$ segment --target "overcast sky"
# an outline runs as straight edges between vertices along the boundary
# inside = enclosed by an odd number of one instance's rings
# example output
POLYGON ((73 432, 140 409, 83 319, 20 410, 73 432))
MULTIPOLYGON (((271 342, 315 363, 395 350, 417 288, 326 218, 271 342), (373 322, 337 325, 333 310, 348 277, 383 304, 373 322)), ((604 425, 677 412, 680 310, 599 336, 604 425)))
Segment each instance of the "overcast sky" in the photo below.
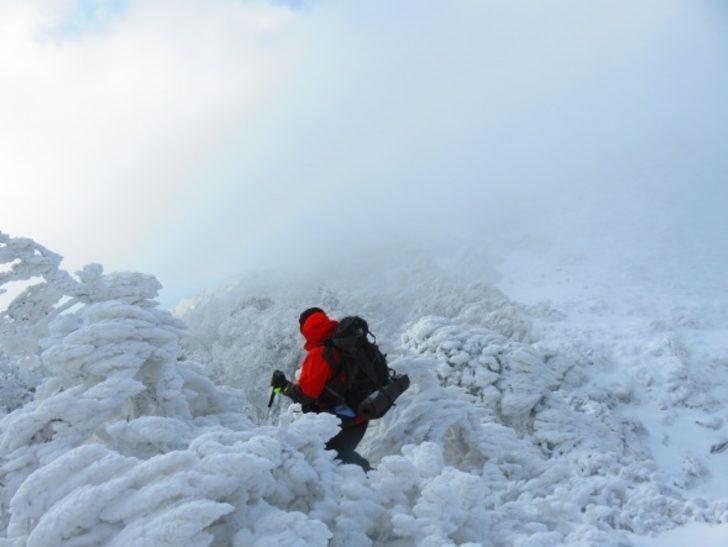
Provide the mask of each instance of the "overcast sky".
POLYGON ((694 229, 715 239, 711 244, 725 246, 728 165, 728 4, 719 0, 601 0, 509 1, 469 0, 206 1, 0 0, 0 231, 30 237, 65 256, 68 269, 99 261, 108 269, 153 272, 165 286, 164 301, 169 304, 247 269, 266 267, 336 271, 336 265, 363 255, 374 261, 391 260, 402 248, 419 247, 438 254, 462 245, 479 247, 523 233, 568 233, 599 218, 596 228, 649 218, 648 228, 694 229))

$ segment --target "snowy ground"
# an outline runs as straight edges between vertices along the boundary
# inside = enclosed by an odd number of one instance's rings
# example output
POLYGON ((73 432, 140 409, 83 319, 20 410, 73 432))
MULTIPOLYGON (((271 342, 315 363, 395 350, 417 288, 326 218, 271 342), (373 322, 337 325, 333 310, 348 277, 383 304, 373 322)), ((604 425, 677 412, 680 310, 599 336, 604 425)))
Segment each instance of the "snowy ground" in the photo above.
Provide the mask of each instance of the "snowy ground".
POLYGON ((33 277, 40 281, 0 315, 3 373, 15 382, 0 422, 0 473, 4 542, 10 545, 428 545, 649 545, 684 540, 723 544, 728 524, 725 472, 728 462, 726 318, 728 307, 701 281, 671 277, 658 283, 643 271, 600 267, 577 258, 514 256, 500 265, 497 286, 446 274, 433 261, 421 260, 355 281, 317 283, 273 275, 252 276, 178 306, 175 317, 159 309, 153 299, 159 287, 154 277, 137 274, 104 274, 99 266, 88 267, 74 277, 60 269, 60 257, 32 242, 4 237, 0 242, 1 283, 33 277), (318 303, 336 316, 356 312, 369 318, 394 368, 411 376, 412 386, 392 412, 372 426, 361 447, 378 468, 366 475, 357 467, 338 465, 322 446, 337 428, 332 416, 302 415, 281 401, 267 414, 267 382, 274 367, 292 372, 302 355, 295 323, 299 310, 318 303))
MULTIPOLYGON (((339 314, 359 311, 377 320, 385 342, 396 355, 430 357, 440 385, 465 388, 486 427, 505 426, 498 434, 507 433, 491 450, 472 448, 472 430, 449 419, 447 410, 433 421, 446 423, 437 431, 420 432, 411 422, 428 420, 403 407, 401 418, 375 427, 364 443, 370 457, 376 460, 398 451, 403 444, 434 441, 444 448, 445 463, 471 474, 482 461, 508 457, 521 450, 520 475, 505 475, 505 496, 487 497, 489 525, 482 528, 481 536, 496 544, 629 543, 638 534, 656 533, 693 521, 726 522, 727 419, 724 401, 728 400, 728 307, 715 297, 725 282, 698 278, 680 279, 672 272, 657 277, 637 267, 623 268, 617 263, 596 265, 574 256, 541 256, 512 254, 499 268, 499 292, 488 286, 453 281, 430 265, 347 289, 331 287, 319 298, 314 290, 298 287, 294 298, 251 286, 250 280, 204 299, 186 315, 193 326, 208 322, 211 316, 222 320, 219 332, 245 332, 246 336, 226 340, 192 326, 193 344, 204 346, 200 359, 218 368, 221 379, 237 378, 245 369, 243 361, 235 358, 251 350, 265 361, 290 365, 296 361, 295 347, 272 355, 261 351, 260 331, 249 338, 248 319, 236 315, 256 290, 269 294, 269 308, 255 310, 253 323, 258 330, 276 317, 276 329, 290 329, 297 309, 320 301, 339 314)), ((498 488, 498 479, 482 472, 483 488, 498 488)), ((720 544, 725 523, 710 534, 720 544)), ((689 527, 700 535, 703 528, 689 527)))
MULTIPOLYGON (((547 313, 534 321, 540 337, 557 345, 584 344, 600 350, 612 370, 603 380, 629 384, 632 396, 616 409, 619 416, 639 422, 644 428, 643 443, 660 472, 669 483, 702 506, 713 500, 725 500, 728 495, 728 376, 728 280, 719 274, 726 266, 711 268, 711 263, 688 256, 676 256, 672 262, 648 264, 612 257, 596 263, 579 254, 566 257, 548 256, 535 261, 532 253, 513 254, 502 266, 502 277, 498 286, 511 296, 535 309, 542 307, 559 310, 557 319, 547 313)), ((651 539, 631 537, 636 545, 728 545, 728 524, 716 525, 690 523, 651 539)))

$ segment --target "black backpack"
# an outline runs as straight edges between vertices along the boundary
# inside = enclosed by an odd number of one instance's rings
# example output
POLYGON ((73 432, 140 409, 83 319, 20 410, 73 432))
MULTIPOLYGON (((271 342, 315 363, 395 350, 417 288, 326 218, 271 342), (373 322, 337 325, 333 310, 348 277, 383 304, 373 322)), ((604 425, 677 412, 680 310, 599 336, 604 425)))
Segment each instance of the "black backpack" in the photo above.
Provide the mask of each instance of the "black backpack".
POLYGON ((390 382, 393 373, 387 365, 386 356, 378 348, 375 337, 371 333, 365 320, 357 316, 342 318, 332 334, 322 342, 325 346, 323 357, 332 369, 332 379, 327 385, 321 402, 326 406, 333 406, 339 403, 345 403, 355 411, 364 399, 390 382), (343 383, 340 377, 343 371, 348 382, 343 383))

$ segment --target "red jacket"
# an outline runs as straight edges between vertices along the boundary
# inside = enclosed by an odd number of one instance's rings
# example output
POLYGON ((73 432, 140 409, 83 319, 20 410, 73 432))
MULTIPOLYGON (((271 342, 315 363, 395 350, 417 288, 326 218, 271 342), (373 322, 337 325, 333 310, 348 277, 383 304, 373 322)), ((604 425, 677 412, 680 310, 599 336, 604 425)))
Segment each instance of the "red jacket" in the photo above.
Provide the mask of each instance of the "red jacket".
MULTIPOLYGON (((325 347, 321 342, 331 335, 338 325, 337 321, 332 320, 323 312, 314 312, 304 322, 301 331, 306 340, 304 347, 307 353, 301 368, 301 373, 297 384, 292 384, 286 394, 297 402, 301 403, 305 411, 329 411, 342 401, 323 392, 327 385, 332 379, 332 367, 324 358, 325 347)), ((343 422, 358 424, 366 421, 362 416, 356 416, 353 420, 348 415, 342 418, 343 422)), ((342 371, 334 384, 338 383, 338 389, 347 385, 346 374, 342 371)), ((331 357, 338 363, 339 356, 334 349, 331 357)))
POLYGON ((318 399, 332 376, 331 367, 323 357, 325 347, 320 343, 332 334, 339 322, 329 319, 325 312, 315 312, 306 319, 302 327, 301 331, 306 341, 304 348, 308 353, 303 362, 298 383, 301 392, 309 399, 318 399))

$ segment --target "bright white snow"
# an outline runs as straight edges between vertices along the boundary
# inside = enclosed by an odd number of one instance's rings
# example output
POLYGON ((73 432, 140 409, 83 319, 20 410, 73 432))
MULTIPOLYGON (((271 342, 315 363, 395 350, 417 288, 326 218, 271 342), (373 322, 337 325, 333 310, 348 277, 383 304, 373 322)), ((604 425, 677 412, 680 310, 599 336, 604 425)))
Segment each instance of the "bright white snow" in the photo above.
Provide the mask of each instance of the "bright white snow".
POLYGON ((676 527, 697 538, 705 526, 718 539, 728 525, 728 500, 725 483, 728 466, 726 307, 702 299, 691 308, 673 300, 665 307, 642 290, 612 301, 610 289, 574 291, 555 273, 536 289, 517 278, 517 263, 500 287, 457 280, 424 261, 348 284, 316 285, 268 276, 252 277, 178 306, 179 319, 158 308, 154 300, 160 285, 153 277, 134 273, 104 274, 99 266, 90 266, 73 276, 60 269, 60 257, 31 241, 0 235, 0 263, 13 265, 0 273, 0 283, 41 278, 0 314, 0 369, 7 380, 2 392, 5 415, 0 422, 0 497, 5 541, 11 545, 520 545, 650 545, 650 535, 667 538, 676 527), (377 468, 366 476, 358 467, 338 464, 323 445, 338 427, 333 415, 301 415, 296 406, 279 401, 270 416, 265 407, 271 370, 281 368, 292 374, 301 356, 296 317, 302 308, 318 303, 336 316, 357 312, 369 319, 394 368, 411 376, 412 387, 385 418, 372 425, 361 447, 377 468))

